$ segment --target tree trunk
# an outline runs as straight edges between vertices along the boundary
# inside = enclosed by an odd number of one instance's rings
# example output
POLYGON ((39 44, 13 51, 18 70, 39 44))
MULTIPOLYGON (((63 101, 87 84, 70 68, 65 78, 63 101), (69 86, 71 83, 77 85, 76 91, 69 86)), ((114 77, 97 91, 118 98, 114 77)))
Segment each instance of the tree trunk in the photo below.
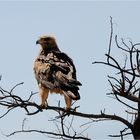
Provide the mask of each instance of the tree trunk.
POLYGON ((133 127, 133 131, 132 132, 135 140, 140 140, 140 118, 138 117, 135 121, 133 127))
MULTIPOLYGON (((133 129, 132 132, 135 140, 140 140, 140 102, 138 102, 138 114, 136 119, 133 125, 133 129)), ((138 98, 140 98, 140 92, 139 90, 139 94, 138 98)))

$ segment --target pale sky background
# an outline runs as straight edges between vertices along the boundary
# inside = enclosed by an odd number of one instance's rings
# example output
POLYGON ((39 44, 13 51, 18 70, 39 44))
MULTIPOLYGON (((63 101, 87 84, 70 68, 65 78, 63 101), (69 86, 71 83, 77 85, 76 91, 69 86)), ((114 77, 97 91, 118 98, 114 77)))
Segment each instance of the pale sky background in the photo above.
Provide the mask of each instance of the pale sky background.
MULTIPOLYGON (((39 50, 39 45, 34 44, 40 35, 48 34, 54 35, 61 50, 66 53, 73 59, 77 69, 77 76, 83 85, 80 89, 81 99, 76 105, 80 105, 79 112, 98 114, 101 110, 106 109, 106 113, 120 115, 126 119, 129 117, 124 113, 124 109, 127 110, 127 108, 119 103, 115 100, 106 96, 106 93, 110 91, 110 87, 106 77, 113 72, 113 70, 101 65, 92 65, 92 62, 96 60, 105 60, 104 54, 107 52, 110 32, 110 16, 113 16, 114 28, 114 34, 118 34, 119 38, 123 37, 126 40, 130 39, 135 43, 140 42, 140 1, 64 1, 11 1, 4 1, 0 1, 0 65, 1 63, 0 72, 2 76, 2 81, 0 81, 0 85, 5 89, 10 90, 16 83, 24 82, 24 85, 19 87, 15 90, 16 94, 24 98, 28 97, 31 91, 37 92, 38 90, 37 84, 32 69, 33 61, 37 55, 39 50)), ((29 120, 26 124, 26 128, 33 129, 54 130, 52 124, 47 120, 55 116, 54 112, 45 111, 34 116, 26 116, 24 111, 17 109, 10 113, 4 118, 0 120, 0 131, 7 134, 15 130, 20 130, 22 121, 25 117, 29 120)), ((113 139, 108 137, 109 134, 117 134, 124 128, 123 124, 113 121, 95 123, 83 134, 87 134, 94 139, 113 139)), ((43 135, 31 133, 33 134, 18 134, 8 138, 0 134, 0 139, 10 140, 29 139, 40 140, 51 139, 43 135)), ((49 96, 49 100, 48 101, 50 105, 57 105, 58 101, 61 100, 63 108, 63 97, 54 94, 49 96)), ((118 51, 114 48, 114 54, 119 60, 119 55, 122 63, 124 54, 118 51)), ((75 126, 82 124, 87 120, 75 119, 75 126)), ((39 103, 39 96, 32 100, 39 103)), ((125 139, 133 138, 130 136, 125 139)), ((81 128, 82 131, 85 128, 81 128)))

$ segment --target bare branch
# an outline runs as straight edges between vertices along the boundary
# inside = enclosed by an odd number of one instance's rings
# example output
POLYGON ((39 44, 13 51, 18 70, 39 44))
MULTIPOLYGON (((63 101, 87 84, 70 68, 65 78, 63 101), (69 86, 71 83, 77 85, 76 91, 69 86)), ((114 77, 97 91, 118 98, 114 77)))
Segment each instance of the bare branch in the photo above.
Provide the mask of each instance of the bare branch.
POLYGON ((120 137, 130 135, 132 135, 132 132, 130 132, 128 133, 116 135, 109 135, 107 136, 114 137, 120 137))
MULTIPOLYGON (((53 110, 60 114, 58 118, 62 119, 61 120, 61 128, 63 133, 60 136, 63 134, 64 135, 66 135, 64 129, 64 117, 72 115, 83 118, 92 119, 106 119, 119 121, 121 122, 131 129, 132 129, 132 124, 130 123, 126 120, 116 115, 110 115, 106 114, 103 112, 100 113, 102 114, 90 114, 78 112, 75 112, 75 110, 71 110, 67 112, 65 112, 65 109, 60 107, 50 106, 45 107, 47 108, 42 108, 38 105, 37 104, 30 101, 31 98, 30 97, 34 95, 32 92, 30 96, 28 99, 29 100, 22 100, 21 97, 18 96, 13 94, 12 92, 12 96, 7 90, 5 94, 4 89, 3 91, 2 98, 0 98, 0 105, 4 107, 8 107, 8 111, 3 115, 1 117, 5 116, 6 115, 12 110, 18 107, 21 108, 23 108, 27 114, 28 115, 34 115, 44 110, 53 110), (29 107, 32 107, 36 109, 34 112, 30 111, 29 107), (9 94, 11 95, 6 95, 9 94), (4 104, 3 102, 4 100, 4 104), (13 99, 15 100, 12 100, 13 99)), ((23 130, 21 131, 17 131, 16 133, 22 132, 28 132, 23 130)), ((32 132, 36 132, 34 129, 32 132)), ((44 133, 46 132, 42 131, 40 131, 44 133)), ((15 134, 15 133, 10 134, 12 135, 15 134)), ((29 132, 31 132, 30 130, 29 132)), ((38 130, 37 132, 39 132, 38 130)))
MULTIPOLYGON (((110 55, 112 42, 113 32, 113 28, 112 17, 110 15, 110 20, 111 30, 110 35, 109 46, 108 55, 110 55)), ((109 64, 109 58, 107 56, 107 61, 109 64)))
POLYGON ((85 137, 79 136, 75 136, 65 135, 67 134, 64 135, 59 133, 51 132, 44 131, 40 130, 18 130, 20 131, 16 131, 10 134, 9 134, 5 136, 9 137, 18 133, 37 133, 49 135, 58 136, 67 138, 72 139, 77 139, 86 140, 90 140, 90 139, 85 137))

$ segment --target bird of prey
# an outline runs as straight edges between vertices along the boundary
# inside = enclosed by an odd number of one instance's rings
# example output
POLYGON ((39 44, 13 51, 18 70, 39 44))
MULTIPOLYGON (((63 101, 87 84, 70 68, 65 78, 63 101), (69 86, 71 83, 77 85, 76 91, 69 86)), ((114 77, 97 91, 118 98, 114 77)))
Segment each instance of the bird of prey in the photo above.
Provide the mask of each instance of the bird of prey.
POLYGON ((40 44, 41 45, 41 49, 38 56, 35 61, 33 70, 34 68, 35 77, 37 81, 39 87, 39 91, 41 103, 40 105, 41 107, 45 107, 48 105, 47 102, 48 94, 51 93, 57 93, 63 95, 64 95, 64 97, 66 105, 66 110, 69 110, 71 107, 72 100, 79 100, 80 98, 79 91, 78 93, 79 87, 77 87, 83 85, 77 80, 76 75, 76 70, 72 59, 66 54, 60 51, 54 37, 50 36, 41 36, 36 42, 36 44, 40 44))

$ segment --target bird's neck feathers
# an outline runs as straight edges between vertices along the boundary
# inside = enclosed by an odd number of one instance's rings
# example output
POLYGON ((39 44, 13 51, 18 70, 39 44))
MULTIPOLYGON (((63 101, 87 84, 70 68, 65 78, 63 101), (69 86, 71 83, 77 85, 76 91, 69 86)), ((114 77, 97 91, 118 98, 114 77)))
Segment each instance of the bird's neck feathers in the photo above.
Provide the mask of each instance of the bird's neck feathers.
POLYGON ((60 51, 57 45, 53 46, 42 46, 41 53, 42 54, 46 55, 51 52, 60 52, 60 51))

